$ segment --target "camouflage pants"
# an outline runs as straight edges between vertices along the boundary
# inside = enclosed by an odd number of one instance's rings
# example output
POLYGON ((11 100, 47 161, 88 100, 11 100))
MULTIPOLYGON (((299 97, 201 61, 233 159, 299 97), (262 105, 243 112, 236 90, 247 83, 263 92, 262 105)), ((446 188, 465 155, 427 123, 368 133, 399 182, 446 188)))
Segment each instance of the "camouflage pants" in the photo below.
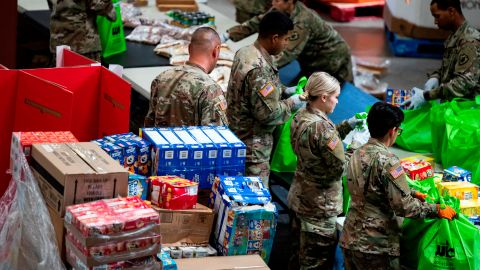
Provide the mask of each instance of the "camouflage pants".
POLYGON ((269 179, 270 171, 270 165, 268 161, 267 162, 255 163, 247 162, 245 168, 245 175, 248 176, 257 176, 261 177, 264 186, 268 188, 269 179))
POLYGON ((347 249, 343 249, 344 261, 346 270, 361 270, 365 269, 388 270, 401 270, 399 257, 391 256, 387 254, 372 254, 364 253, 359 251, 355 251, 347 249))
POLYGON ((293 212, 291 214, 291 226, 293 243, 292 244, 293 254, 290 259, 288 269, 292 270, 297 269, 305 270, 310 269, 332 269, 334 263, 336 246, 338 241, 336 231, 336 223, 337 217, 329 217, 324 219, 303 217, 293 212))

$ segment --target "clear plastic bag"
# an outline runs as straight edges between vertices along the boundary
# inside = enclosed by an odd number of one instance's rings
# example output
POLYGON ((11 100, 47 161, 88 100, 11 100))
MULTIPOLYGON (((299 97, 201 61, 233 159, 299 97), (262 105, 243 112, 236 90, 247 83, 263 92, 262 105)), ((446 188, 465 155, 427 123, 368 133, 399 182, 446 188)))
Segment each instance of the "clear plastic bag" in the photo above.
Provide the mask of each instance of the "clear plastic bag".
POLYGON ((0 269, 4 270, 8 269, 37 270, 66 269, 60 259, 54 230, 46 205, 37 183, 30 169, 23 153, 14 153, 16 147, 12 147, 12 156, 14 160, 12 171, 12 179, 8 188, 4 195, 0 200, 0 269))

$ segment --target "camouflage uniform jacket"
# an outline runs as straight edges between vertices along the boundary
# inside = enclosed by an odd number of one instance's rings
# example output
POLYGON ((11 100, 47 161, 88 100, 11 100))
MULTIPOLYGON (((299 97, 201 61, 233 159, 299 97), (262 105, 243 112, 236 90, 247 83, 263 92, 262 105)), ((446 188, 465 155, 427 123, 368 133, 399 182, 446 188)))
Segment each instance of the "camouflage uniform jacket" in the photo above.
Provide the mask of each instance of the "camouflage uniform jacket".
POLYGON ((355 151, 349 162, 347 173, 348 188, 351 196, 351 204, 344 225, 340 241, 342 248, 374 254, 387 254, 391 256, 400 256, 399 238, 401 232, 395 217, 422 218, 435 216, 437 212, 436 205, 421 202, 412 196, 412 192, 408 187, 405 174, 398 158, 388 150, 386 146, 378 140, 371 138, 368 143, 355 151))
MULTIPOLYGON (((337 71, 328 69, 330 61, 337 61, 350 62, 350 49, 344 40, 333 27, 321 19, 317 13, 298 1, 295 5, 294 11, 290 16, 294 24, 294 28, 291 34, 289 44, 286 50, 277 59, 277 63, 280 67, 285 65, 296 59, 298 60, 303 68, 314 71, 325 71, 331 74, 337 71)), ((233 41, 238 41, 258 32, 260 22, 264 15, 262 14, 240 25, 234 26, 228 30, 229 36, 233 41)))
POLYGON ((247 146, 247 162, 255 163, 268 162, 273 144, 272 133, 276 126, 281 124, 289 119, 293 102, 289 100, 281 100, 281 95, 285 88, 280 82, 277 68, 273 62, 272 57, 257 41, 252 45, 241 48, 236 54, 233 63, 227 92, 226 96, 228 105, 227 108, 227 115, 229 123, 229 127, 247 146))
POLYGON ((233 3, 236 9, 246 12, 250 14, 262 14, 266 12, 271 6, 272 1, 268 0, 233 0, 233 3))
POLYGON ((151 93, 149 110, 145 119, 145 126, 188 126, 227 125, 226 110, 226 101, 221 88, 202 68, 188 61, 186 65, 180 66, 164 71, 155 78, 151 86, 151 93))
POLYGON ((52 10, 50 24, 50 51, 55 54, 56 46, 62 45, 66 45, 70 46, 72 50, 81 54, 92 52, 99 52, 102 50, 96 24, 96 19, 97 15, 102 15, 113 21, 116 19, 116 13, 111 0, 58 0, 52 2, 52 10))
POLYGON ((429 76, 438 78, 440 82, 440 86, 429 91, 430 99, 439 99, 450 100, 457 97, 472 98, 480 94, 480 32, 471 26, 465 21, 461 27, 454 33, 448 37, 444 44, 444 53, 441 68, 429 76))
POLYGON ((321 111, 307 105, 307 109, 301 109, 294 117, 291 124, 291 143, 298 160, 294 179, 289 191, 288 197, 288 201, 290 209, 303 216, 318 217, 329 217, 336 216, 342 212, 342 204, 343 202, 341 177, 344 171, 344 167, 346 160, 341 137, 344 138, 352 129, 346 121, 337 126, 321 111))

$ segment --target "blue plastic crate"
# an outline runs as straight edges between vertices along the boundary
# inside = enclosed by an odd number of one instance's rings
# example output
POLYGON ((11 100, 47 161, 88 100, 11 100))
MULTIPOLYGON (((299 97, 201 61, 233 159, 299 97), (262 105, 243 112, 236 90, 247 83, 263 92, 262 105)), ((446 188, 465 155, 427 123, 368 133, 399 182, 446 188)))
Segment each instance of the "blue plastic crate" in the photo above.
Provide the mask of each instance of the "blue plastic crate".
POLYGON ((432 58, 441 59, 443 55, 444 45, 444 40, 417 39, 411 38, 401 36, 395 33, 389 31, 387 27, 385 27, 385 31, 390 48, 393 52, 395 56, 399 56, 421 58, 432 58))

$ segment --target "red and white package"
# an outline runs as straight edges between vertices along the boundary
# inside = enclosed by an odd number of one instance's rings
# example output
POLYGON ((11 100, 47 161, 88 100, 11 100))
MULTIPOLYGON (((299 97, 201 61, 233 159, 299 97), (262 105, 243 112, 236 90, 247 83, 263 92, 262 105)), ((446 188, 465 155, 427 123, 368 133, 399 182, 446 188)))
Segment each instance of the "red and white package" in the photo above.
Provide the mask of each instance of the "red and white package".
POLYGON ((165 209, 177 210, 194 209, 197 202, 198 183, 189 180, 174 176, 157 176, 155 177, 150 177, 152 189, 151 192, 151 200, 153 204, 165 209))

